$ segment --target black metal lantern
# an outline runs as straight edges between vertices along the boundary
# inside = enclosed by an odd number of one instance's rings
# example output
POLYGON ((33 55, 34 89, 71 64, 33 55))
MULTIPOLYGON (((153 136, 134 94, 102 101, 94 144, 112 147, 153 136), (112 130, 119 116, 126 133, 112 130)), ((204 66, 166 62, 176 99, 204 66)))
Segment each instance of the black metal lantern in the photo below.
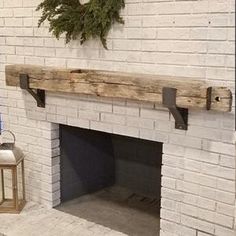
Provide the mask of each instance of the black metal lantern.
POLYGON ((2 131, 2 135, 5 132, 10 133, 14 139, 13 143, 8 142, 0 144, 0 213, 19 213, 23 208, 25 204, 25 193, 24 170, 24 157, 23 153, 19 148, 15 146, 15 135, 10 131, 6 130, 2 131))

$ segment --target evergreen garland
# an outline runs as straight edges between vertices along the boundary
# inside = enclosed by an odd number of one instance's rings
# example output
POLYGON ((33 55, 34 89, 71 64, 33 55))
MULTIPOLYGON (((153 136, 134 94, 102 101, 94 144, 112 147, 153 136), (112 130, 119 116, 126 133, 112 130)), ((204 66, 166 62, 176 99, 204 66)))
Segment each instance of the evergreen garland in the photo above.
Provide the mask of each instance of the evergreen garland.
POLYGON ((125 4, 124 0, 91 0, 87 3, 81 4, 79 0, 45 0, 40 4, 39 4, 36 10, 42 10, 42 15, 39 21, 38 26, 40 27, 42 23, 46 20, 48 20, 50 26, 49 30, 58 40, 61 34, 65 33, 67 43, 80 37, 80 43, 83 44, 87 39, 99 37, 105 49, 107 49, 106 38, 109 31, 114 23, 117 22, 123 24, 124 22, 120 14, 120 10, 124 8, 125 4))

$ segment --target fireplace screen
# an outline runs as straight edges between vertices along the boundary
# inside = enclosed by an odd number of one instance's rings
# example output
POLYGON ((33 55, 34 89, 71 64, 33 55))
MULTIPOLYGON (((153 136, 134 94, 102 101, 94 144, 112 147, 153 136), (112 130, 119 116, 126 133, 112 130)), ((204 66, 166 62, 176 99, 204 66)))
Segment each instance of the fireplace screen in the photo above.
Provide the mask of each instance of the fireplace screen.
POLYGON ((161 177, 162 149, 162 143, 121 136, 67 126, 61 125, 60 130, 61 160, 61 205, 57 209, 105 226, 130 235, 158 235, 159 229, 160 199, 161 177))

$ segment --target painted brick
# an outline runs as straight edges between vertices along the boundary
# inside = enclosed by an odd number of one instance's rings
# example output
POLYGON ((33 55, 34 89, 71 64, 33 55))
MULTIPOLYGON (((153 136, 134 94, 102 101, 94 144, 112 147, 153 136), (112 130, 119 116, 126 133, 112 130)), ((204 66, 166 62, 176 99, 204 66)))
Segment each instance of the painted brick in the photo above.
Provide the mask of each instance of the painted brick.
POLYGON ((181 223, 187 226, 196 228, 196 229, 209 233, 213 234, 214 232, 214 225, 212 223, 208 223, 208 222, 193 218, 186 216, 183 215, 181 218, 181 223))
POLYGON ((197 236, 211 236, 209 234, 202 232, 198 231, 197 234, 197 236))
POLYGON ((122 125, 123 124, 124 126, 125 122, 125 117, 120 115, 110 114, 102 113, 101 116, 101 121, 103 121, 109 123, 120 124, 122 125))
POLYGON ((201 146, 201 139, 199 138, 195 138, 187 136, 184 136, 176 134, 171 134, 170 137, 170 143, 180 145, 182 145, 186 147, 199 148, 200 150, 201 146))
POLYGON ((163 218, 163 219, 178 223, 180 223, 180 213, 178 213, 171 211, 163 209, 161 212, 161 218, 163 218))
POLYGON ((197 207, 198 206, 202 208, 210 210, 215 211, 216 206, 216 202, 212 200, 200 197, 198 199, 197 207))
POLYGON ((144 119, 132 117, 127 117, 126 122, 128 126, 132 126, 140 128, 154 129, 154 121, 150 119, 144 119))
POLYGON ((198 215, 199 219, 214 223, 215 221, 216 223, 216 216, 215 212, 203 209, 199 209, 198 211, 198 215))
POLYGON ((215 223, 220 224, 218 225, 224 226, 229 228, 233 228, 234 221, 233 217, 231 217, 223 215, 216 213, 215 216, 215 223))
POLYGON ((215 235, 218 236, 235 236, 235 231, 234 229, 230 229, 220 226, 216 225, 215 228, 215 235))
MULTIPOLYGON (((180 157, 172 155, 163 154, 162 159, 162 164, 165 165, 170 166, 168 167, 173 167, 182 168, 184 165, 184 159, 180 157)), ((184 171, 183 172, 184 174, 184 171)))
POLYGON ((217 188, 221 190, 224 190, 230 192, 235 192, 235 179, 231 180, 228 180, 219 178, 217 181, 217 188))
POLYGON ((176 180, 174 179, 163 176, 162 177, 161 182, 162 186, 167 188, 174 189, 176 188, 176 180))
POLYGON ((82 128, 89 128, 89 121, 86 119, 81 119, 75 118, 77 119, 73 118, 68 118, 67 123, 68 125, 75 126, 82 128))
POLYGON ((235 158, 233 156, 221 155, 220 156, 220 165, 227 167, 234 168, 235 168, 235 158))
POLYGON ((135 137, 139 137, 139 130, 138 128, 126 126, 120 125, 115 124, 114 126, 113 124, 113 133, 127 136, 135 137))
POLYGON ((220 202, 231 204, 234 204, 235 199, 235 195, 232 193, 227 192, 218 190, 217 192, 216 190, 216 194, 215 199, 220 202))
POLYGON ((139 128, 140 136, 140 138, 154 141, 161 142, 167 142, 168 140, 168 134, 163 132, 156 131, 149 129, 147 129, 139 128))
POLYGON ((181 203, 182 199, 183 201, 184 195, 182 192, 178 191, 165 188, 162 188, 162 197, 165 198, 169 199, 170 200, 180 201, 181 203))
POLYGON ((216 177, 212 177, 207 175, 204 175, 200 173, 194 172, 189 171, 188 167, 184 167, 188 170, 184 171, 184 180, 194 183, 197 183, 202 185, 211 187, 215 188, 217 184, 217 179, 216 177))
POLYGON ((185 214, 189 216, 198 217, 198 213, 199 209, 195 206, 193 206, 182 203, 181 206, 181 213, 185 214))
POLYGON ((11 9, 6 9, 8 8, 4 9, 0 9, 0 16, 2 17, 6 17, 4 18, 8 17, 12 17, 13 15, 13 10, 11 9))
POLYGON ((139 108, 135 107, 127 107, 115 105, 113 105, 113 113, 122 114, 132 116, 139 116, 139 108))
POLYGON ((79 110, 79 118, 82 119, 87 120, 85 119, 97 121, 99 120, 99 113, 97 112, 89 111, 79 110))
POLYGON ((143 109, 141 109, 141 114, 140 112, 141 117, 146 118, 158 120, 169 120, 169 113, 167 112, 155 110, 143 109))
POLYGON ((235 145, 231 144, 228 144, 220 142, 217 142, 205 140, 203 142, 203 149, 209 151, 220 153, 232 156, 236 155, 235 154, 235 145))
POLYGON ((214 164, 218 164, 219 160, 219 154, 215 153, 207 152, 202 150, 190 148, 186 148, 185 155, 186 158, 191 159, 197 160, 203 162, 208 162, 214 164))
POLYGON ((179 156, 183 156, 185 151, 185 148, 181 146, 170 144, 165 144, 164 147, 164 153, 169 154, 173 154, 179 156))
POLYGON ((113 128, 112 124, 101 122, 91 121, 90 124, 90 129, 95 130, 101 131, 104 132, 108 132, 112 133, 113 132, 113 128))
POLYGON ((218 202, 217 205, 217 209, 216 207, 217 212, 220 212, 218 213, 226 215, 230 216, 234 216, 234 208, 233 206, 221 203, 218 202))
POLYGON ((162 200, 161 198, 161 207, 167 209, 174 211, 180 210, 179 209, 179 204, 173 200, 163 198, 162 200))

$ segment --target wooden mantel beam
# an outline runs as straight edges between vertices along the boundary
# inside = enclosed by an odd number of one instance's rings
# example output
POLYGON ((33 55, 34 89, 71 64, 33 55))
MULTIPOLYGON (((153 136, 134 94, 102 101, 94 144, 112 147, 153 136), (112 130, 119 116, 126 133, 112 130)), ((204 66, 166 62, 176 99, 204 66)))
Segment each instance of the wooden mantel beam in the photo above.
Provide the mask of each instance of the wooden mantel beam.
POLYGON ((200 80, 194 80, 191 78, 151 75, 130 74, 126 73, 102 71, 82 70, 77 70, 48 67, 35 66, 31 65, 8 65, 6 68, 6 84, 9 86, 19 86, 19 74, 28 74, 29 78, 29 88, 55 92, 63 92, 85 94, 105 97, 131 99, 133 100, 151 102, 159 104, 162 104, 162 91, 163 87, 169 87, 177 89, 176 103, 178 107, 186 108, 207 109, 207 103, 210 103, 210 110, 229 112, 231 110, 232 100, 232 93, 227 87, 212 87, 212 92, 210 98, 207 95, 207 88, 211 86, 200 80))

